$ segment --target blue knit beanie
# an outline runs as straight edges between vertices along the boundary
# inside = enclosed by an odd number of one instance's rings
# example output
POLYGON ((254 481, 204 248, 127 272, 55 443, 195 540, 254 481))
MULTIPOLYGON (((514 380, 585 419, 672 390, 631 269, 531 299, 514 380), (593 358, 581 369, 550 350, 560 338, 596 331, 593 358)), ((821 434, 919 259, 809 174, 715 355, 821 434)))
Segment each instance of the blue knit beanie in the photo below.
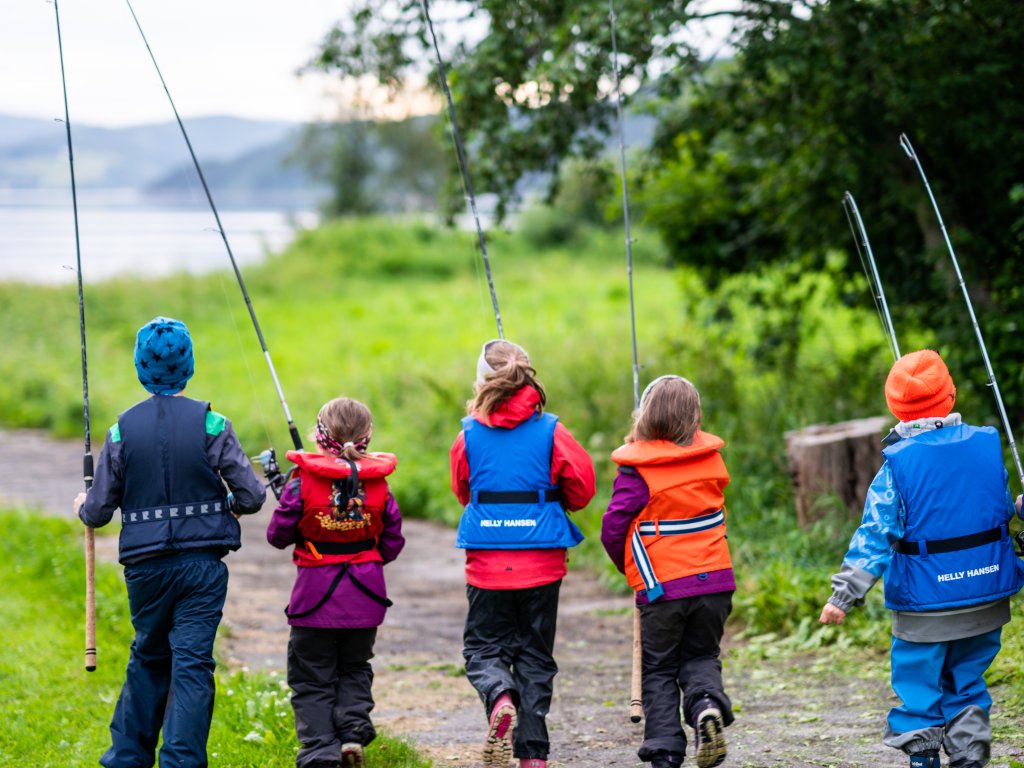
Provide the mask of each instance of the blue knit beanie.
POLYGON ((139 380, 145 389, 154 394, 172 395, 183 390, 187 382, 194 375, 194 362, 191 337, 185 325, 179 320, 158 316, 139 329, 135 347, 134 360, 139 380))

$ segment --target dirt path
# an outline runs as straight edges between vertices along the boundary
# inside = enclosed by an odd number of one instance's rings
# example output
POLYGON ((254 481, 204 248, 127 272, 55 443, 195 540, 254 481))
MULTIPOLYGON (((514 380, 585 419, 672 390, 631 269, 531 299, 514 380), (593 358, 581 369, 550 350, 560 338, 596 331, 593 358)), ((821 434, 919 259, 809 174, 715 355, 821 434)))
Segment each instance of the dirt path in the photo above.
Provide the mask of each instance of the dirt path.
MULTIPOLYGON (((454 532, 427 522, 406 519, 403 527, 408 543, 400 559, 387 567, 388 589, 395 603, 379 633, 375 663, 375 723, 392 733, 409 738, 440 767, 469 768, 477 766, 484 719, 482 707, 461 671, 461 634, 465 603, 461 553, 453 548, 454 532)), ((737 722, 729 731, 728 768, 906 766, 906 757, 879 744, 886 710, 894 702, 884 669, 868 664, 862 674, 836 674, 826 657, 784 655, 751 663, 749 655, 729 651, 724 654, 726 684, 737 710, 737 722)), ((552 740, 552 768, 592 766, 624 767, 640 765, 634 753, 642 738, 642 726, 629 724, 626 709, 631 642, 629 600, 609 594, 584 573, 572 571, 563 584, 556 655, 560 668, 549 724, 552 740)), ((258 516, 243 520, 243 548, 229 556, 230 583, 224 623, 230 630, 223 649, 230 665, 284 670, 287 627, 282 613, 294 575, 289 555, 265 544, 264 533, 272 504, 258 516)), ((70 515, 70 501, 80 488, 81 445, 51 440, 41 433, 25 431, 0 432, 0 505, 27 505, 47 514, 70 515)), ((1011 733, 996 743, 992 765, 1006 766, 1024 755, 1022 724, 1003 721, 996 707, 992 718, 998 734, 1011 733)), ((116 561, 116 539, 99 536, 101 556, 116 561)))

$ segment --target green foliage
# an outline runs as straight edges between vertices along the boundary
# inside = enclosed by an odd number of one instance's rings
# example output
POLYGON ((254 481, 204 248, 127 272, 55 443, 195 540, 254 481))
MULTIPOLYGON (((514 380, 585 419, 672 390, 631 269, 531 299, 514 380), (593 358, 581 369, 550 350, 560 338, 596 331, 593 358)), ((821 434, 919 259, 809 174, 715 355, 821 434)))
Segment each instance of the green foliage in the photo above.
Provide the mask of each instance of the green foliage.
MULTIPOLYGON (((9 630, 0 654, 0 717, 6 726, 0 730, 0 766, 14 768, 28 765, 80 768, 93 765, 109 745, 109 721, 122 684, 132 632, 121 568, 99 563, 96 570, 98 662, 96 672, 88 673, 83 669, 82 598, 84 591, 84 562, 80 524, 18 511, 0 510, 0 554, 5 597, 0 603, 0 623, 9 630)), ((280 674, 221 673, 208 750, 213 764, 224 768, 258 766, 291 768, 297 746, 286 685, 280 674)), ((428 765, 405 742, 384 736, 370 747, 370 761, 381 768, 424 768, 428 765)))
MULTIPOLYGON (((1024 375, 1005 364, 1022 353, 1013 313, 1022 296, 1019 282, 1021 197, 1013 191, 1020 184, 1024 150, 1014 127, 1024 115, 1015 93, 1019 83, 1018 52, 1024 43, 1024 6, 1003 0, 964 3, 947 0, 876 0, 870 3, 834 0, 793 16, 767 16, 742 29, 734 62, 693 83, 684 100, 655 108, 662 120, 638 198, 647 222, 661 233, 674 261, 698 266, 709 281, 771 261, 787 261, 818 269, 832 249, 850 249, 850 235, 839 202, 846 189, 856 196, 877 256, 899 336, 914 325, 935 327, 937 343, 952 353, 950 361, 962 389, 976 391, 987 377, 940 228, 916 169, 897 144, 899 134, 906 131, 920 155, 945 220, 1012 414, 1024 414, 1024 375)), ((979 416, 996 413, 990 401, 979 416)))
MULTIPOLYGON (((561 160, 570 153, 594 158, 603 148, 602 136, 608 132, 615 114, 614 101, 608 98, 608 81, 611 76, 611 31, 608 2, 600 0, 567 3, 550 0, 511 3, 504 0, 472 0, 457 5, 468 30, 449 18, 437 25, 439 42, 476 186, 499 196, 498 215, 503 216, 521 178, 531 172, 555 173, 561 160), (481 38, 478 31, 482 21, 487 27, 481 38)), ((312 66, 344 78, 367 76, 397 92, 411 74, 421 75, 435 55, 418 0, 397 0, 383 4, 363 0, 326 35, 312 66)), ((704 14, 697 4, 682 1, 621 0, 615 4, 619 65, 624 79, 643 79, 650 68, 662 73, 661 86, 676 93, 687 75, 700 68, 693 37, 686 36, 686 24, 700 21, 704 14)), ((787 14, 787 6, 770 0, 753 0, 735 12, 737 20, 787 14)))

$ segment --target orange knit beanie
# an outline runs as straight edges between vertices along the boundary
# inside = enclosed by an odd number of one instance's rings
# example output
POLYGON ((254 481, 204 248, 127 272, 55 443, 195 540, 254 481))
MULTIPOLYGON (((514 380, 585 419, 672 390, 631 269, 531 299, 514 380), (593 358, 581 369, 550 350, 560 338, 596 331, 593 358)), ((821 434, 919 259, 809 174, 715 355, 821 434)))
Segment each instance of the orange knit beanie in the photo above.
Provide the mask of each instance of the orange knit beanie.
POLYGON ((955 387, 947 367, 937 352, 926 349, 909 353, 903 356, 893 365, 885 384, 885 396, 890 411, 901 421, 910 421, 915 419, 931 417, 944 417, 949 414, 955 401, 955 387))

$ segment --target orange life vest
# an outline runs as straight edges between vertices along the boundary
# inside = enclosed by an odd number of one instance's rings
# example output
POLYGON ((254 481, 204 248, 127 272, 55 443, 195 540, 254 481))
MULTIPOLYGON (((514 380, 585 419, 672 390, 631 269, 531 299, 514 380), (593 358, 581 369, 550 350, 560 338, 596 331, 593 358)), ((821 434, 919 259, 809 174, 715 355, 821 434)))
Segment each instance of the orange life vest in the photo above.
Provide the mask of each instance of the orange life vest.
POLYGON ((731 559, 726 539, 725 511, 723 491, 730 479, 719 449, 725 444, 721 438, 698 430, 689 446, 680 446, 665 440, 631 442, 615 450, 611 458, 619 465, 633 467, 647 484, 650 495, 649 502, 637 516, 625 547, 626 576, 629 584, 637 591, 648 589, 652 601, 662 593, 651 588, 655 584, 692 575, 731 568, 731 559), (635 552, 638 543, 642 552, 635 552))
POLYGON ((394 471, 397 461, 393 454, 375 453, 355 462, 358 483, 354 489, 350 488, 351 466, 347 460, 335 456, 289 450, 285 456, 297 465, 294 470, 299 475, 303 510, 298 528, 303 540, 297 544, 293 553, 293 562, 299 566, 317 566, 347 562, 380 562, 382 558, 376 548, 376 541, 383 529, 383 516, 389 493, 386 477, 394 471))

